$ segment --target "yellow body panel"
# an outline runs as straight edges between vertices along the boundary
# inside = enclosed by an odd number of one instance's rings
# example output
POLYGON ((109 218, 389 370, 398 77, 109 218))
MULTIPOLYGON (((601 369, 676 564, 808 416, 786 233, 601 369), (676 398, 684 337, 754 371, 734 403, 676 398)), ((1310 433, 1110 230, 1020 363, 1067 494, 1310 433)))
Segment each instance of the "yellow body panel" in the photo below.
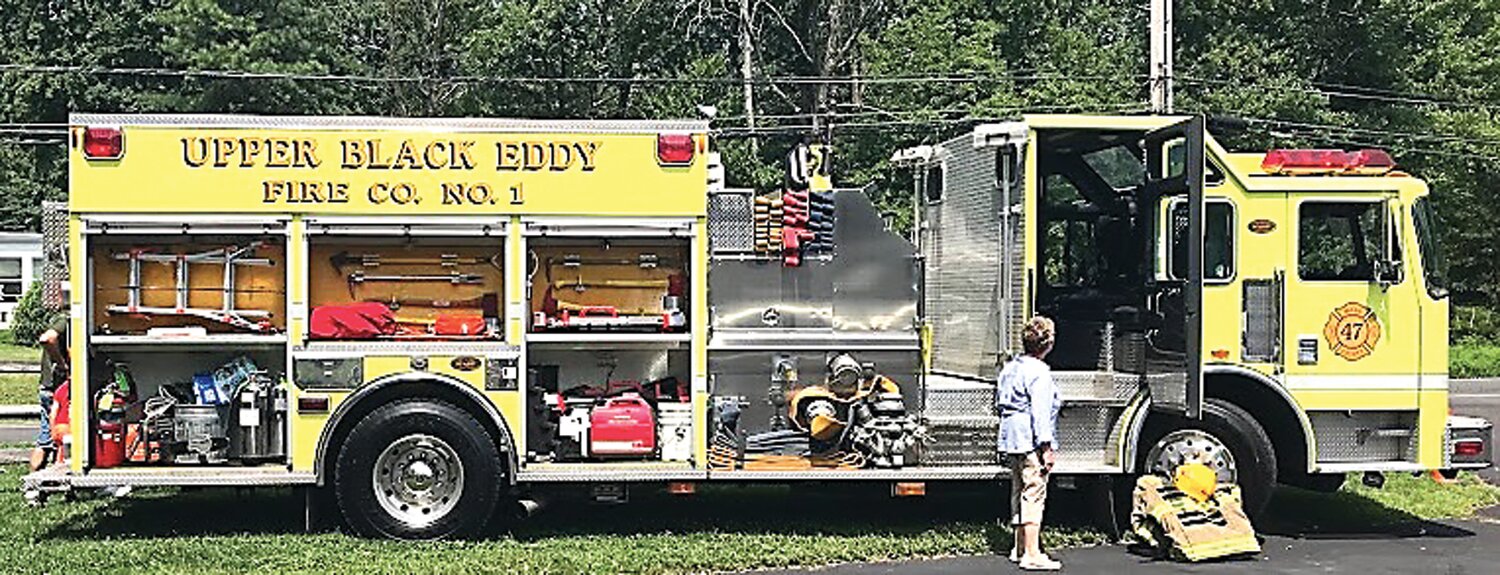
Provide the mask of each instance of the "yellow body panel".
MULTIPOLYGON (((270 119, 261 127, 124 125, 124 155, 120 160, 86 160, 79 145, 70 146, 72 211, 96 213, 304 213, 377 215, 522 213, 560 215, 698 216, 706 211, 704 196, 706 135, 695 134, 698 160, 684 167, 662 167, 656 160, 657 132, 638 131, 513 132, 431 128, 386 129, 273 127, 298 122, 295 118, 270 119), (149 196, 119 190, 151 190, 149 196)), ((83 127, 73 128, 74 141, 82 138, 83 127)))
MULTIPOLYGON (((185 221, 205 223, 255 213, 287 220, 285 321, 288 359, 305 350, 317 350, 306 341, 309 309, 317 304, 310 292, 309 267, 327 256, 309 253, 307 216, 400 217, 445 221, 434 216, 503 215, 509 225, 503 243, 503 341, 524 353, 530 306, 526 283, 527 256, 522 228, 527 217, 589 218, 578 222, 609 226, 630 218, 692 219, 695 237, 691 245, 692 396, 697 427, 707 425, 708 240, 706 219, 707 122, 695 121, 593 121, 256 117, 246 116, 127 116, 75 115, 70 144, 70 263, 74 311, 85 309, 83 284, 89 264, 83 249, 83 219, 105 221, 179 213, 185 221), (118 126, 124 135, 124 156, 117 160, 89 160, 82 153, 84 126, 118 126), (694 160, 681 166, 658 162, 658 135, 691 134, 694 160)), ((293 471, 312 473, 320 456, 319 443, 333 415, 355 389, 304 389, 289 385, 288 463, 293 471), (331 399, 328 413, 299 413, 298 398, 312 395, 331 399)), ((517 447, 525 449, 524 391, 485 391, 486 368, 461 371, 451 366, 452 356, 426 355, 428 372, 455 378, 481 392, 503 416, 517 447)), ((412 356, 396 351, 363 356, 363 384, 385 376, 413 372, 412 356)), ((88 319, 74 313, 74 374, 86 374, 88 319)), ((74 472, 85 471, 88 445, 80 428, 71 453, 74 472)), ((78 422, 88 418, 87 388, 76 386, 71 416, 78 422)), ((694 445, 695 460, 704 461, 707 441, 700 432, 694 445)))

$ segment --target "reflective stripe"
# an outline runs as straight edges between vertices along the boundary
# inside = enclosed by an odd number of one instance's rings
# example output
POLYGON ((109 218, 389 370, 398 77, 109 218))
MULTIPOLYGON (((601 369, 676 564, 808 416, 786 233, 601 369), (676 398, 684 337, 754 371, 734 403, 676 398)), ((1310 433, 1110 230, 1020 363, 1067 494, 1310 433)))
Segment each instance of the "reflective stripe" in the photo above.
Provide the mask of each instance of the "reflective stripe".
POLYGON ((1447 376, 1410 374, 1408 375, 1289 375, 1285 377, 1286 389, 1295 390, 1319 389, 1342 390, 1373 389, 1388 390, 1448 389, 1447 376))

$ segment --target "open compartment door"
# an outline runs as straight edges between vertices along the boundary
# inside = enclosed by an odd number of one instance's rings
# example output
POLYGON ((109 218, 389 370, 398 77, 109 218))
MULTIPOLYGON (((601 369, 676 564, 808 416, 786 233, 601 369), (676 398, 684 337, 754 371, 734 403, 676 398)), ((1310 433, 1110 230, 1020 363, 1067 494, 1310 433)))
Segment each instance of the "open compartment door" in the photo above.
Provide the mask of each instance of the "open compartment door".
POLYGON ((1201 327, 1202 309, 1205 130, 1203 117, 1194 117, 1147 133, 1143 139, 1147 172, 1141 205, 1144 213, 1149 205, 1151 227, 1147 236, 1151 238, 1146 260, 1151 262, 1152 273, 1146 274, 1146 316, 1145 377, 1154 408, 1196 418, 1200 415, 1202 400, 1201 327), (1186 275, 1175 278, 1167 271, 1168 259, 1161 256, 1163 243, 1181 236, 1186 254, 1186 275), (1187 210, 1161 210, 1156 208, 1169 201, 1186 202, 1187 210))

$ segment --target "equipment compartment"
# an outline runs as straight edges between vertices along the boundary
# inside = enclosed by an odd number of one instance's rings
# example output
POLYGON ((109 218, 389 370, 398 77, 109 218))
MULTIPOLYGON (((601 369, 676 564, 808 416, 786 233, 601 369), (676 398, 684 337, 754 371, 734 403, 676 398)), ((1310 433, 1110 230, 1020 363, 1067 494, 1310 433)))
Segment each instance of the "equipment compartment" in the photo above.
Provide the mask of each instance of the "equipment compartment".
POLYGON ((533 345, 529 354, 527 456, 529 461, 652 461, 685 462, 691 459, 693 433, 690 394, 690 354, 684 349, 612 349, 608 350, 558 349, 533 345))
POLYGON ((183 336, 227 333, 242 334, 272 334, 284 331, 286 293, 285 238, 278 235, 185 235, 177 236, 100 234, 90 238, 88 251, 93 285, 92 304, 93 333, 111 335, 152 335, 166 332, 183 336))
POLYGON ((688 240, 673 238, 533 238, 528 253, 529 296, 531 317, 529 323, 531 332, 555 331, 562 332, 593 331, 684 332, 688 330, 688 240))
POLYGON ((87 414, 90 420, 92 468, 149 465, 259 464, 285 461, 288 408, 285 378, 285 355, 280 346, 263 346, 257 349, 188 349, 159 346, 122 346, 100 351, 91 358, 87 414))
POLYGON ((397 235, 375 236, 329 235, 309 238, 308 284, 311 315, 309 339, 330 340, 411 339, 493 339, 501 337, 504 276, 502 239, 483 237, 470 238, 397 235))

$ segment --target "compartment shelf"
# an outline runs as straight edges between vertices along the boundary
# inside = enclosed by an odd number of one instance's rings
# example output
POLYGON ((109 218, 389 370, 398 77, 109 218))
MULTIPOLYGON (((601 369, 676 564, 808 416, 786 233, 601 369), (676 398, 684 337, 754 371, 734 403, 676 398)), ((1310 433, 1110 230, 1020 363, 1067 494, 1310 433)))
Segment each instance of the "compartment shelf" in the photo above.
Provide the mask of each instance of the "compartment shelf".
POLYGON ((214 334, 216 335, 186 336, 109 335, 92 335, 89 340, 90 344, 104 348, 145 347, 167 346, 182 347, 206 347, 229 346, 273 347, 284 345, 289 341, 284 334, 265 335, 257 334, 214 334))
POLYGON ((568 333, 533 333, 526 335, 528 344, 552 346, 610 346, 677 347, 689 344, 692 340, 692 333, 623 333, 601 332, 572 332, 568 333))

